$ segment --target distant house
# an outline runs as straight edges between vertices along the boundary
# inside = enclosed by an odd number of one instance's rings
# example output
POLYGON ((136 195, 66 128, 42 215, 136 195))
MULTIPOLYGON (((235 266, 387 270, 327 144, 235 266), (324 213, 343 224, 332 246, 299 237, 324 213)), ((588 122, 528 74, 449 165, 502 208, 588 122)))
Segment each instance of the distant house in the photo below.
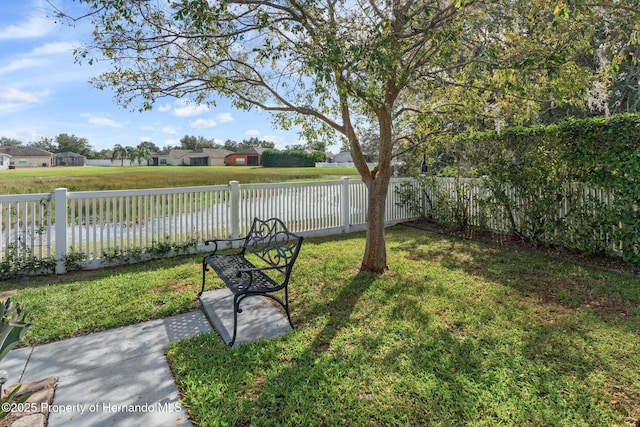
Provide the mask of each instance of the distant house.
POLYGON ((225 157, 233 152, 225 149, 203 148, 196 150, 190 150, 176 149, 166 150, 162 152, 152 154, 153 164, 155 166, 184 165, 189 166, 221 166, 225 164, 225 157))
POLYGON ((225 164, 231 166, 260 166, 262 153, 268 149, 260 147, 254 147, 233 153, 227 155, 224 160, 225 164))
POLYGON ((353 162, 353 160, 350 151, 344 151, 337 154, 333 157, 333 162, 336 163, 344 163, 353 162))
POLYGON ((4 153, 0 153, 0 170, 4 170, 9 168, 11 157, 10 155, 4 153))
POLYGON ((121 159, 119 156, 114 157, 113 151, 109 150, 105 150, 102 154, 102 158, 96 159, 85 159, 85 166, 115 166, 113 167, 127 166, 146 165, 148 162, 145 160, 141 160, 140 164, 137 159, 132 163, 130 159, 124 158, 121 159))
POLYGON ((52 159, 53 153, 35 147, 15 146, 2 146, 0 149, 0 153, 2 153, 10 156, 9 164, 9 168, 40 167, 48 167, 52 165, 52 159))
POLYGON ((334 161, 335 154, 329 151, 325 151, 326 162, 329 163, 333 163, 334 161))
POLYGON ((76 153, 72 152, 62 152, 60 153, 55 153, 53 156, 53 166, 85 166, 86 157, 76 153))

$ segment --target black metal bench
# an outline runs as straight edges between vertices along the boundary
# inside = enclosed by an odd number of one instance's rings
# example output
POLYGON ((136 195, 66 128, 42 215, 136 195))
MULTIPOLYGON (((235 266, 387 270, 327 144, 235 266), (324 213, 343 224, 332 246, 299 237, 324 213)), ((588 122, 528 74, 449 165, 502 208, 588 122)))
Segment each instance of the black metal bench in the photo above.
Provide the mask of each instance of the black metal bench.
POLYGON ((288 284, 291 272, 303 242, 303 237, 289 232, 283 222, 277 218, 262 220, 254 218, 250 231, 245 237, 237 239, 218 239, 205 241, 205 245, 214 244, 214 251, 203 258, 202 288, 198 295, 199 298, 204 291, 207 270, 211 267, 234 295, 233 304, 234 321, 233 328, 233 336, 229 344, 230 348, 235 343, 237 331, 237 314, 243 311, 239 307, 241 301, 246 297, 255 295, 268 297, 280 304, 285 311, 290 325, 293 329, 290 314, 288 296, 288 284), (222 243, 229 244, 235 241, 243 241, 242 245, 239 250, 232 253, 218 253, 222 243), (284 300, 272 294, 283 290, 284 300))

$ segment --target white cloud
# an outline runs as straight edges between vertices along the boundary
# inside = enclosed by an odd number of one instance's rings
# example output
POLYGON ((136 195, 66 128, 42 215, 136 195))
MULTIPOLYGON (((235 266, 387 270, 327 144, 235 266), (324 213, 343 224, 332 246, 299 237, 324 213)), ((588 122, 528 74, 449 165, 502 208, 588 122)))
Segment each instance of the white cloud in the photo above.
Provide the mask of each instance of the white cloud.
POLYGON ((216 126, 217 122, 213 120, 209 119, 198 119, 190 124, 190 127, 194 129, 212 128, 216 126))
POLYGON ((139 142, 152 142, 153 140, 153 138, 148 136, 139 136, 138 139, 139 142))
POLYGON ((84 118, 90 123, 98 126, 119 128, 123 125, 109 118, 96 116, 86 113, 84 113, 80 116, 84 118))
POLYGON ((17 139, 20 140, 20 136, 15 130, 1 129, 0 130, 0 137, 4 137, 13 139, 17 139))
POLYGON ((194 117, 209 111, 209 107, 205 105, 201 104, 189 104, 185 101, 181 101, 180 104, 184 106, 173 108, 173 114, 174 116, 183 118, 194 117))
POLYGON ((31 55, 51 55, 63 53, 72 53, 75 47, 73 44, 66 42, 56 42, 54 43, 48 43, 37 47, 32 50, 31 55))
POLYGON ((234 121, 233 116, 230 114, 232 113, 223 113, 216 116, 216 120, 221 123, 230 123, 234 121))
POLYGON ((0 29, 0 40, 11 40, 33 38, 43 37, 49 33, 55 24, 51 20, 47 19, 43 16, 37 16, 35 15, 30 17, 27 21, 17 24, 12 24, 0 29))
POLYGON ((10 89, 0 90, 0 113, 15 111, 37 104, 39 102, 39 98, 35 94, 18 90, 14 88, 8 88, 10 89))
POLYGON ((260 131, 252 129, 253 130, 247 130, 245 133, 246 136, 253 137, 257 137, 261 135, 260 131))
POLYGON ((171 110, 172 108, 171 104, 166 104, 159 106, 158 109, 159 112, 166 112, 171 110))
POLYGON ((272 142, 277 145, 278 144, 280 144, 284 142, 284 140, 281 136, 273 135, 266 135, 260 138, 265 141, 272 142))
POLYGON ((60 42, 62 43, 50 43, 34 48, 29 54, 25 55, 21 58, 15 59, 11 61, 6 65, 0 68, 0 74, 5 73, 34 68, 45 69, 48 61, 42 57, 49 55, 53 55, 61 53, 70 53, 73 49, 72 45, 69 43, 60 42))
POLYGON ((41 59, 29 58, 23 58, 25 59, 20 59, 9 62, 6 66, 0 68, 0 74, 8 73, 25 69, 33 68, 41 66, 47 62, 41 59))
POLYGON ((177 134, 177 132, 175 128, 170 126, 166 126, 162 128, 162 132, 166 134, 177 134))

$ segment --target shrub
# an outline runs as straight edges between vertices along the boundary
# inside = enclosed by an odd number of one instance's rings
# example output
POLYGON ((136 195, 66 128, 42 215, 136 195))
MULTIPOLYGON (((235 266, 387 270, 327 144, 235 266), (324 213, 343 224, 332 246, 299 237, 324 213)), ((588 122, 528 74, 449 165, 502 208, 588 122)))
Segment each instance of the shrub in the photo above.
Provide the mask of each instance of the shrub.
POLYGON ((461 134, 454 139, 453 145, 462 150, 469 161, 485 179, 485 183, 492 196, 483 203, 500 223, 508 224, 509 233, 535 243, 557 244, 594 253, 612 253, 615 242, 624 259, 640 268, 640 220, 637 203, 640 196, 640 115, 626 114, 605 118, 597 118, 564 121, 555 125, 505 128, 500 134, 494 131, 461 134))
POLYGON ((262 155, 262 163, 263 167, 314 167, 316 162, 322 162, 326 160, 325 154, 319 150, 309 154, 298 150, 291 150, 281 151, 272 149, 270 150, 266 150, 262 155))

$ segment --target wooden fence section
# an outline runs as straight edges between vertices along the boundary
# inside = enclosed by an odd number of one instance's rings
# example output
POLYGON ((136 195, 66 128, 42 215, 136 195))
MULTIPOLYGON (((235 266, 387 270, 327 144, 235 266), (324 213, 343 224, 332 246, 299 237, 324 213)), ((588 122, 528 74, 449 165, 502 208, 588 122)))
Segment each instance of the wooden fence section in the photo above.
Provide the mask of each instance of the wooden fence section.
MULTIPOLYGON (((291 231, 307 236, 340 234, 364 229, 366 225, 367 189, 363 182, 344 178, 337 181, 261 184, 241 184, 234 180, 227 185, 156 189, 84 192, 69 192, 63 188, 44 194, 0 196, 0 267, 5 268, 14 265, 55 263, 55 273, 63 274, 71 263, 87 269, 122 262, 123 258, 133 260, 178 253, 210 250, 203 243, 206 239, 236 237, 242 235, 256 215, 261 218, 278 217, 283 219, 291 231)), ((410 209, 398 205, 396 189, 408 179, 392 179, 387 197, 386 224, 391 225, 415 218, 410 209)))

